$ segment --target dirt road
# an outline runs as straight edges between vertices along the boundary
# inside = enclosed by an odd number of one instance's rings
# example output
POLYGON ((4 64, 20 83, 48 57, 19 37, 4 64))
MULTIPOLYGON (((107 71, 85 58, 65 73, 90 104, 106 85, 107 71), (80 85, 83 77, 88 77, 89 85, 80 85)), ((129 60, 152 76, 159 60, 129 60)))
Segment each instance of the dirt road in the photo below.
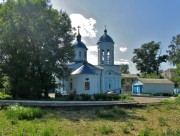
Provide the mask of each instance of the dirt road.
POLYGON ((131 96, 135 99, 134 100, 140 103, 153 103, 160 102, 162 100, 175 100, 175 97, 171 97, 161 96, 131 96))

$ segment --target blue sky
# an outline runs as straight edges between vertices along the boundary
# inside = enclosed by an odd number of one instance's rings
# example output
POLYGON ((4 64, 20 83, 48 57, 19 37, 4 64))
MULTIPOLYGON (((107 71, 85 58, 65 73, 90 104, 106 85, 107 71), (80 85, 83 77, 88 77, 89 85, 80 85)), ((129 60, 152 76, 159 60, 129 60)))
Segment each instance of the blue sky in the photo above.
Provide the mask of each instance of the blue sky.
MULTIPOLYGON (((135 66, 131 61, 133 54, 133 50, 140 47, 144 43, 149 42, 153 40, 157 42, 161 42, 161 54, 165 54, 171 41, 172 37, 180 33, 180 0, 51 0, 53 7, 59 10, 62 9, 68 13, 72 20, 72 24, 74 27, 81 26, 81 32, 82 38, 88 48, 88 61, 93 64, 97 64, 97 42, 100 37, 103 33, 104 29, 104 25, 106 25, 108 33, 113 39, 115 43, 115 60, 117 64, 122 63, 129 64, 130 72, 133 73, 137 73, 135 66)), ((173 66, 168 63, 164 63, 161 65, 161 69, 167 69, 173 66)))
MULTIPOLYGON (((78 24, 82 25, 83 19, 78 18, 78 14, 82 15, 85 19, 90 20, 91 17, 94 21, 94 23, 91 19, 93 26, 91 30, 95 32, 95 36, 84 36, 83 39, 88 47, 90 48, 89 51, 88 59, 90 63, 97 64, 96 58, 97 56, 96 43, 101 35, 103 34, 105 24, 107 27, 108 33, 113 39, 115 43, 115 59, 116 63, 128 63, 130 68, 130 73, 136 73, 137 71, 134 64, 131 61, 133 54, 133 50, 140 47, 144 43, 149 42, 153 40, 157 42, 161 42, 161 54, 165 54, 171 41, 172 37, 180 33, 180 7, 179 9, 180 1, 178 0, 52 0, 54 7, 58 9, 64 9, 70 16, 74 15, 72 22, 77 22, 74 24, 78 24)), ((161 65, 161 69, 166 69, 172 67, 169 63, 165 63, 161 65)), ((81 26, 81 31, 83 31, 83 26, 81 26)))

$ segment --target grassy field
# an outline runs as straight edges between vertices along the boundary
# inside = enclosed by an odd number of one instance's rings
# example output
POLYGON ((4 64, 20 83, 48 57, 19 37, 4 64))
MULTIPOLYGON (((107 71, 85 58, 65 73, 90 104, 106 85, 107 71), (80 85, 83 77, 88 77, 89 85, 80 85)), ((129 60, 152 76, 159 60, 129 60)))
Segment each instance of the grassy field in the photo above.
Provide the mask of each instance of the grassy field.
POLYGON ((31 113, 29 107, 28 109, 18 108, 18 113, 13 113, 12 109, 8 108, 4 108, 0 107, 0 136, 8 135, 17 136, 80 136, 95 136, 104 135, 121 136, 125 135, 156 136, 180 136, 180 104, 178 103, 164 101, 162 105, 148 105, 131 108, 124 108, 120 107, 106 108, 107 109, 95 107, 97 108, 72 109, 42 109, 41 111, 38 109, 33 109, 31 113), (18 114, 23 114, 23 116, 15 116, 18 114), (25 113, 19 113, 20 109, 25 113), (39 111, 41 116, 34 116, 39 115, 39 111))

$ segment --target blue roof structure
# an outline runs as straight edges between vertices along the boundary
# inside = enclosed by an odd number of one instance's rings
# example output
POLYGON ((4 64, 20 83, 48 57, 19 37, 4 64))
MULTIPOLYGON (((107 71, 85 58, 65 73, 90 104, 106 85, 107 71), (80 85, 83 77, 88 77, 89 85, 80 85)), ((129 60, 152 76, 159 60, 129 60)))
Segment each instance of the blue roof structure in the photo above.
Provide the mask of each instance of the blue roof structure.
POLYGON ((114 44, 114 42, 112 38, 108 35, 107 34, 107 30, 105 28, 104 33, 100 38, 97 43, 106 42, 110 42, 114 44))
POLYGON ((71 75, 80 74, 89 74, 96 75, 96 72, 87 65, 89 64, 85 61, 84 61, 81 67, 80 67, 70 74, 73 74, 71 75))
MULTIPOLYGON (((73 62, 68 64, 68 68, 72 70, 75 70, 82 66, 84 62, 80 61, 81 62, 73 62)), ((100 66, 96 65, 93 65, 87 62, 86 62, 89 68, 90 67, 92 69, 96 69, 103 70, 104 68, 100 66)))
POLYGON ((77 47, 87 49, 86 45, 82 42, 81 41, 77 41, 72 45, 75 47, 77 47))

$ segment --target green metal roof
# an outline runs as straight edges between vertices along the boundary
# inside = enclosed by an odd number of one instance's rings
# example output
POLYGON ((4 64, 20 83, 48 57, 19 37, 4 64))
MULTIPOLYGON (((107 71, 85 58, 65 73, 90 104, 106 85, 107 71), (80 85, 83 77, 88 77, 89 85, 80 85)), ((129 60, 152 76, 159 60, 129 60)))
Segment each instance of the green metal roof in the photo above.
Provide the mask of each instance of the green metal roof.
POLYGON ((156 79, 142 78, 136 78, 139 80, 143 83, 152 84, 152 83, 155 84, 173 84, 175 83, 167 79, 156 79))

